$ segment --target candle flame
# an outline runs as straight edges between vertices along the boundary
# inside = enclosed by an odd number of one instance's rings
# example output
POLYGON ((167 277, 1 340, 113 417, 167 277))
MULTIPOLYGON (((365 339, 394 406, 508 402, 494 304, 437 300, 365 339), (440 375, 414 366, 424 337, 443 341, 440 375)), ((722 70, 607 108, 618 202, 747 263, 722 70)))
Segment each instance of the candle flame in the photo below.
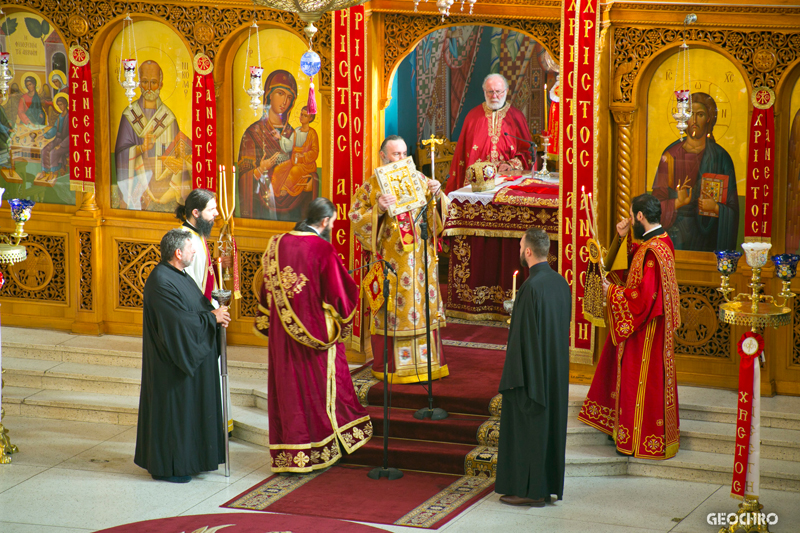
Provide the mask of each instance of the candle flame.
POLYGON ((513 275, 516 276, 519 272, 519 270, 518 270, 514 272, 513 275))

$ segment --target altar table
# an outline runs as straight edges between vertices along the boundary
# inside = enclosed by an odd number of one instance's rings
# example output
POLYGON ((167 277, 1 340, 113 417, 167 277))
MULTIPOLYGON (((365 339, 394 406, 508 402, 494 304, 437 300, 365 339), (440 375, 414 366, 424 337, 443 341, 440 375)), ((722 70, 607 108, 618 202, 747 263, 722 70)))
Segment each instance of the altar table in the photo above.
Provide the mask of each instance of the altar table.
POLYGON ((495 196, 502 187, 519 184, 531 176, 524 176, 514 181, 507 182, 490 191, 473 193, 470 185, 449 193, 450 206, 443 236, 450 238, 450 253, 448 276, 446 316, 474 320, 505 320, 508 316, 503 309, 503 301, 511 298, 513 273, 518 269, 517 289, 527 277, 529 270, 520 265, 520 239, 528 228, 537 227, 547 232, 552 242, 547 262, 557 270, 558 256, 559 194, 558 185, 535 181, 538 192, 503 198, 503 203, 493 202, 495 196))

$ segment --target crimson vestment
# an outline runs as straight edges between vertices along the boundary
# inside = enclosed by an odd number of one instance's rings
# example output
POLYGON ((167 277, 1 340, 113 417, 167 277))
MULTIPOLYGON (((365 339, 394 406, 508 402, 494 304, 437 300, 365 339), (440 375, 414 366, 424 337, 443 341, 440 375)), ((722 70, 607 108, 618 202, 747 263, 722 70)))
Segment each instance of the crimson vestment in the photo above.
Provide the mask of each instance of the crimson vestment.
POLYGON ((256 334, 269 340, 268 412, 271 465, 273 472, 307 472, 328 467, 341 457, 340 443, 349 454, 366 443, 372 437, 372 425, 366 410, 359 402, 351 379, 342 338, 357 309, 358 286, 348 274, 332 245, 313 232, 292 232, 271 237, 262 260, 264 277, 255 327, 256 334))
POLYGON ((485 103, 472 109, 466 116, 451 164, 449 177, 446 186, 447 194, 464 186, 466 169, 475 162, 507 163, 514 169, 530 169, 529 144, 504 134, 530 140, 531 136, 525 117, 521 112, 507 103, 500 110, 492 111, 485 103))
POLYGON ((680 325, 679 292, 675 272, 673 243, 663 228, 658 228, 648 235, 642 244, 629 250, 633 255, 625 286, 612 284, 607 292, 608 325, 609 333, 588 394, 578 418, 583 422, 613 436, 618 451, 638 458, 665 459, 675 456, 679 447, 679 419, 674 347, 674 334, 680 325))

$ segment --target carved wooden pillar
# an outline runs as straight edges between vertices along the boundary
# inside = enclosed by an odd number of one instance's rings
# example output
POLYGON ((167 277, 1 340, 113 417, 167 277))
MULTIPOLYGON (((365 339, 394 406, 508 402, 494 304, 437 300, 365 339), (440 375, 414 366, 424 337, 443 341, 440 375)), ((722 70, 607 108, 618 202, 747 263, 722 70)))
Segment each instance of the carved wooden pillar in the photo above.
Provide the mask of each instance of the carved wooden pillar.
POLYGON ((615 224, 620 220, 629 216, 629 211, 631 206, 632 168, 632 149, 631 142, 633 130, 633 122, 634 108, 611 108, 617 127, 616 165, 615 210, 615 215, 611 225, 615 224))

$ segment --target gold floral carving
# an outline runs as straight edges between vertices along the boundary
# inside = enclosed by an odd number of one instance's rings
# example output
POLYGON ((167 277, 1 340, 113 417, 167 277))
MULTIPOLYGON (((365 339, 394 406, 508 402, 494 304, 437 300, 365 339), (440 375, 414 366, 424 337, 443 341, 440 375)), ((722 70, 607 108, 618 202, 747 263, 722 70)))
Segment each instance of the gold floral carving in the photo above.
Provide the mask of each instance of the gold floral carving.
POLYGON ((256 252, 243 250, 239 250, 241 290, 242 297, 238 302, 238 318, 255 318, 257 314, 258 302, 258 295, 263 278, 261 267, 261 262, 262 252, 256 252))
MULTIPOLYGON (((113 20, 122 18, 128 13, 148 15, 159 18, 173 27, 184 36, 190 46, 192 55, 202 52, 214 60, 222 43, 229 35, 250 25, 255 14, 259 22, 285 26, 301 36, 306 25, 296 14, 252 6, 189 5, 175 2, 138 2, 133 4, 119 1, 80 2, 81 14, 76 14, 77 4, 74 0, 61 1, 47 0, 12 0, 12 3, 21 3, 39 12, 65 35, 69 45, 78 44, 89 50, 98 32, 113 20)), ((322 66, 320 74, 322 87, 329 87, 331 83, 331 19, 330 14, 325 14, 315 25, 318 31, 315 36, 315 48, 321 56, 322 66)))
POLYGON ((29 300, 41 300, 61 302, 67 302, 66 261, 66 240, 65 236, 41 235, 29 235, 23 243, 26 247, 28 256, 25 261, 12 265, 0 265, 6 283, 0 291, 0 296, 11 298, 19 298, 29 300))
POLYGON ((79 231, 78 236, 80 276, 79 285, 79 309, 84 310, 93 310, 92 268, 92 259, 93 247, 91 231, 79 231))
POLYGON ((160 261, 160 252, 157 244, 136 242, 117 241, 118 273, 117 277, 119 281, 117 296, 117 307, 141 309, 143 305, 143 292, 145 283, 150 273, 160 261))
MULTIPOLYGON (((384 52, 383 62, 384 66, 384 88, 398 62, 413 48, 424 35, 443 28, 440 14, 425 14, 385 13, 383 18, 384 52)), ((454 11, 447 20, 447 25, 459 25, 486 24, 499 26, 528 34, 542 44, 557 62, 560 56, 559 42, 560 34, 560 22, 532 19, 461 15, 454 11)))
POLYGON ((209 24, 200 20, 199 22, 195 23, 193 33, 196 40, 200 43, 204 45, 210 44, 213 41, 215 33, 213 27, 209 24))
POLYGON ((69 17, 67 24, 69 29, 72 34, 78 37, 81 37, 87 34, 89 28, 89 24, 86 18, 78 14, 74 14, 69 17))
MULTIPOLYGON (((713 30, 701 28, 686 29, 686 40, 704 43, 725 50, 741 64, 753 86, 765 86, 774 89, 787 67, 800 57, 800 33, 795 33, 776 31, 742 31, 721 29, 713 30)), ((681 41, 684 32, 674 28, 644 28, 627 26, 614 28, 612 59, 613 57, 612 102, 633 102, 633 86, 642 66, 653 55, 663 48, 681 41)))
POLYGON ((724 301, 722 295, 713 287, 690 285, 679 285, 680 299, 681 324, 675 334, 675 349, 676 355, 686 355, 719 358, 731 358, 730 352, 731 336, 730 325, 722 323, 717 320, 717 308, 724 301))

